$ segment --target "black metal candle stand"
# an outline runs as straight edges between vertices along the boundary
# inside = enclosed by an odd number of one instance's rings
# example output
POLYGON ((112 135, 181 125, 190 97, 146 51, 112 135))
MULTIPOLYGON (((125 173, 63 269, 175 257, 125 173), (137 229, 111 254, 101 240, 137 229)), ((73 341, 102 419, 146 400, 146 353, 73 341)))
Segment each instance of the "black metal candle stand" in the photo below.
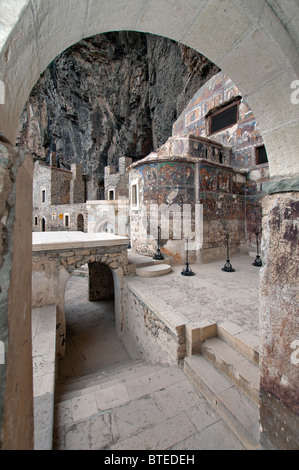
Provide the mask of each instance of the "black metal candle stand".
POLYGON ((222 271, 227 272, 235 272, 235 268, 234 270, 230 262, 229 255, 229 236, 227 233, 226 237, 227 253, 227 257, 226 262, 223 268, 222 267, 222 271))
POLYGON ((260 267, 262 266, 262 261, 259 254, 259 241, 258 239, 259 233, 254 234, 256 235, 257 251, 257 253, 254 263, 252 263, 253 266, 260 267))
POLYGON ((157 248, 156 252, 153 257, 154 260, 163 260, 165 259, 162 253, 161 254, 160 245, 160 235, 161 229, 159 225, 158 227, 158 235, 157 248))
POLYGON ((188 238, 186 238, 187 243, 186 252, 186 259, 185 268, 181 271, 181 275, 186 276, 194 276, 195 274, 192 270, 189 265, 188 258, 188 238))

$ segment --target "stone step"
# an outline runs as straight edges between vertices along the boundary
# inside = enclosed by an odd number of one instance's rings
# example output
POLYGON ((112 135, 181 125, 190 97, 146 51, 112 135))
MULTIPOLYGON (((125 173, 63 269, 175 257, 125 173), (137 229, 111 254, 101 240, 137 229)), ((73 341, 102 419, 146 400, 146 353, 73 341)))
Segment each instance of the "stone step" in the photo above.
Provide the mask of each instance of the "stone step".
POLYGON ((201 353, 232 381, 236 385, 254 401, 259 406, 259 367, 238 351, 218 337, 214 337, 203 342, 201 349, 201 353))
POLYGON ((161 371, 166 365, 161 364, 155 365, 139 360, 127 360, 118 365, 112 366, 108 369, 97 373, 86 376, 65 381, 56 389, 56 402, 68 400, 77 396, 82 396, 100 389, 106 389, 130 380, 135 380, 161 371))
POLYGON ((225 321, 217 325, 217 336, 249 359, 249 360, 258 365, 259 363, 259 337, 252 333, 243 329, 243 328, 236 324, 229 321, 225 321))
POLYGON ((259 449, 259 406, 253 401, 228 378, 225 374, 220 371, 207 359, 201 355, 196 355, 185 358, 184 365, 184 371, 189 378, 193 381, 200 391, 226 422, 247 449, 259 449))
POLYGON ((167 264, 161 263, 163 264, 156 264, 148 266, 136 268, 136 275, 142 277, 155 277, 165 275, 171 272, 172 270, 171 266, 167 264))

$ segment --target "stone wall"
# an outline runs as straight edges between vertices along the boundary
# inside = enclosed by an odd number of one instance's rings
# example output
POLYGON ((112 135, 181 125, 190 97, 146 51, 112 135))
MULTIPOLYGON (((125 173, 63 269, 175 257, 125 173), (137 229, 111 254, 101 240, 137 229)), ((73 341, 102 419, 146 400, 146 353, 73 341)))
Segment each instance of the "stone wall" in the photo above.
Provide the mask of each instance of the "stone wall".
POLYGON ((55 167, 48 166, 37 161, 34 166, 33 187, 33 218, 32 231, 43 231, 42 221, 44 218, 46 231, 67 231, 82 230, 82 223, 78 229, 78 216, 82 214, 84 231, 87 231, 87 214, 85 202, 85 187, 82 172, 82 167, 79 165, 72 165, 72 171, 68 171, 55 167), (42 191, 45 191, 45 202, 42 201, 42 191))
POLYGON ((40 207, 42 204, 42 207, 51 204, 51 167, 38 163, 40 162, 35 162, 34 166, 33 175, 33 207, 40 207), (45 204, 42 203, 42 191, 45 191, 45 204))
POLYGON ((84 232, 87 232, 88 220, 87 213, 86 204, 65 204, 61 205, 33 206, 33 225, 32 231, 37 232, 41 231, 41 221, 44 217, 45 223, 46 231, 78 231, 78 219, 79 215, 82 215, 84 220, 84 232), (68 226, 66 226, 66 214, 68 217, 68 226))
POLYGON ((181 326, 175 327, 165 320, 161 314, 156 313, 154 308, 151 308, 149 302, 145 302, 140 293, 135 290, 131 282, 126 279, 124 290, 124 304, 125 318, 121 338, 127 350, 131 357, 141 358, 147 361, 155 363, 159 362, 163 364, 176 364, 182 360, 186 354, 186 348, 185 327, 181 326))
POLYGON ((81 204, 86 202, 85 199, 85 185, 82 172, 82 165, 73 164, 71 165, 72 179, 70 183, 70 203, 73 204, 81 204))
POLYGON ((71 200, 70 192, 71 186, 71 181, 73 176, 71 172, 66 170, 51 167, 51 205, 64 204, 70 204, 71 200))
POLYGON ((132 163, 132 159, 128 157, 119 157, 119 165, 118 172, 116 166, 109 166, 105 167, 104 174, 105 196, 105 200, 111 200, 110 191, 113 191, 113 199, 117 200, 117 199, 129 196, 128 195, 128 187, 129 177, 127 169, 132 163))
POLYGON ((203 242, 200 254, 200 261, 207 262, 221 257, 226 258, 226 235, 229 234, 229 245, 230 254, 247 251, 245 236, 245 205, 246 173, 231 168, 209 164, 208 162, 201 162, 199 166, 199 174, 200 202, 203 206, 203 242))
POLYGON ((298 387, 299 379, 299 319, 298 315, 299 297, 299 267, 298 262, 299 256, 298 233, 299 209, 299 192, 266 195, 263 200, 263 239, 262 248, 265 264, 261 271, 260 298, 260 337, 261 341, 260 360, 260 384, 262 397, 261 406, 261 424, 262 428, 261 441, 266 448, 273 449, 299 449, 299 391, 298 387))

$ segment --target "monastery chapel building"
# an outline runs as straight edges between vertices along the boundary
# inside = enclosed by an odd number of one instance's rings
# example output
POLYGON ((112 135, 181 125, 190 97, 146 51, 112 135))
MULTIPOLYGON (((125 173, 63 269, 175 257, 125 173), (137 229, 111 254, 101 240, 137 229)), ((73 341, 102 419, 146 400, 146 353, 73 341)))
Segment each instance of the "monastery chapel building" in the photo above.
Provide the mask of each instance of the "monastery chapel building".
MULTIPOLYGON (((67 283, 76 269, 88 264, 89 300, 100 301, 108 294, 114 300, 115 330, 130 357, 164 365, 163 381, 175 371, 192 379, 224 419, 246 449, 299 449, 299 322, 298 318, 299 122, 298 86, 299 82, 299 5, 294 1, 202 0, 187 7, 183 0, 169 2, 65 0, 61 2, 18 0, 9 5, 5 0, 0 0, 0 172, 1 176, 0 325, 0 449, 52 449, 58 364, 65 354, 66 337, 65 294, 67 283), (62 167, 53 151, 48 164, 33 160, 29 151, 16 144, 21 114, 33 87, 54 58, 79 41, 108 31, 140 31, 173 39, 203 54, 222 69, 200 88, 173 125, 172 134, 159 148, 137 162, 128 155, 120 156, 118 167, 111 165, 105 168, 104 199, 88 200, 87 181, 82 166, 74 163, 68 168, 62 167), (190 237, 189 261, 197 270, 219 260, 223 263, 229 252, 250 259, 250 269, 258 246, 261 263, 254 272, 259 276, 259 309, 258 342, 253 331, 244 331, 239 326, 221 322, 221 307, 215 314, 216 318, 198 320, 171 303, 172 286, 165 287, 170 301, 157 302, 149 280, 142 282, 143 270, 131 261, 134 255, 152 260, 159 247, 165 259, 149 267, 166 266, 169 276, 179 275, 187 257, 184 222, 188 226, 190 237), (246 416, 236 418, 230 410, 231 389, 244 398, 246 416), (222 341, 219 353, 232 347, 242 359, 233 364, 222 363, 216 354, 218 341, 222 341), (225 373, 230 387, 216 392, 206 385, 215 375, 217 387, 221 388, 220 373, 225 373), (201 367, 205 359, 210 360, 208 374, 201 367), (239 373, 238 365, 246 362, 246 372, 239 373)), ((81 427, 84 413, 108 413, 112 400, 123 406, 130 403, 128 389, 122 381, 115 395, 97 391, 92 405, 64 413, 63 431, 81 427)), ((107 430, 98 434, 104 448, 114 445, 107 430)), ((238 273, 225 273, 219 268, 223 281, 238 273)), ((202 291, 194 289, 193 294, 197 302, 202 291)), ((212 299, 223 306, 226 299, 212 299)), ((199 282, 200 276, 184 280, 199 282)), ((207 271, 201 282, 210 279, 207 271)))

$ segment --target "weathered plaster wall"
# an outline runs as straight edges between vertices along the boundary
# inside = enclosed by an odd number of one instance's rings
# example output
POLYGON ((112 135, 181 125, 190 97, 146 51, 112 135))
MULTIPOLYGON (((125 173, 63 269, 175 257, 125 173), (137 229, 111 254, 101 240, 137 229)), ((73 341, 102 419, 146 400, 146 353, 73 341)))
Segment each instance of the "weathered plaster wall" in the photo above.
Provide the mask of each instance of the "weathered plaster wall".
POLYGON ((209 261, 221 257, 226 257, 226 234, 230 235, 229 244, 230 254, 247 251, 245 236, 245 189, 246 175, 242 172, 220 166, 216 166, 205 162, 201 162, 199 168, 200 202, 203 206, 203 243, 200 255, 201 262, 209 261))
POLYGON ((299 267, 298 263, 299 255, 298 234, 299 212, 299 193, 294 192, 265 196, 263 200, 263 254, 265 265, 261 271, 260 298, 260 336, 261 340, 260 361, 260 381, 263 398, 261 409, 262 441, 268 448, 289 448, 298 449, 299 423, 299 326, 298 310, 299 302, 299 267))

